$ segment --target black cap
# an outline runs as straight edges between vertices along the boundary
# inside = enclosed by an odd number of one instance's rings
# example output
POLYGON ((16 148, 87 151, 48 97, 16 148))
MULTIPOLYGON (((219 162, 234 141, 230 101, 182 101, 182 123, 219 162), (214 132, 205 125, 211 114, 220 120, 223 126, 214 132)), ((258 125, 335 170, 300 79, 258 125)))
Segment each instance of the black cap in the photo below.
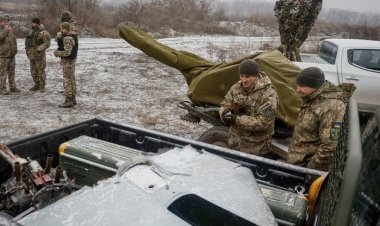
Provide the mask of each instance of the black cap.
POLYGON ((36 23, 36 24, 40 25, 40 19, 38 18, 33 18, 32 21, 32 23, 36 23))
POLYGON ((258 77, 259 75, 259 66, 255 60, 249 59, 247 59, 243 61, 239 64, 239 74, 245 76, 253 76, 258 77))
POLYGON ((324 83, 325 82, 325 78, 324 74, 322 70, 316 67, 310 67, 302 70, 299 74, 297 78, 297 84, 299 85, 317 89, 321 87, 324 83))

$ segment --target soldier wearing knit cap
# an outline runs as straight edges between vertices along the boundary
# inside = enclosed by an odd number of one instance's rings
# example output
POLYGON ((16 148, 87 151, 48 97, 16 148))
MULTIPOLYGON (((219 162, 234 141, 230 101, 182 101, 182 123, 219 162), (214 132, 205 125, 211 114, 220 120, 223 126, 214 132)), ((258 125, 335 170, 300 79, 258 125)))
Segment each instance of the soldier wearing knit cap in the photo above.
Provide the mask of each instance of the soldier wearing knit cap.
POLYGON ((16 37, 9 23, 9 16, 1 16, 0 19, 0 94, 6 95, 10 93, 6 89, 6 83, 7 77, 9 82, 9 88, 10 92, 21 92, 16 86, 15 77, 15 56, 17 53, 17 46, 16 37))
MULTIPOLYGON (((337 143, 340 129, 344 116, 347 98, 345 98, 353 93, 347 94, 341 88, 336 86, 325 79, 324 73, 318 68, 314 67, 310 67, 301 71, 297 78, 297 91, 302 99, 302 105, 298 117, 298 123, 294 129, 293 138, 288 153, 287 161, 289 163, 318 170, 329 171, 337 143)), ((343 86, 352 88, 344 90, 354 90, 353 84, 344 84, 343 86)))
POLYGON ((46 67, 46 51, 50 46, 51 42, 50 33, 46 30, 44 26, 41 22, 39 18, 32 18, 31 23, 31 28, 28 33, 25 40, 25 44, 26 54, 29 60, 30 64, 30 70, 34 83, 33 87, 30 88, 29 91, 35 91, 39 90, 41 92, 45 92, 46 79, 46 75, 45 71, 46 67))
POLYGON ((258 63, 254 60, 248 59, 242 61, 239 65, 238 74, 239 72, 240 81, 233 85, 226 95, 221 105, 220 112, 220 116, 223 122, 230 126, 228 143, 230 148, 240 151, 261 156, 268 157, 271 155, 271 138, 274 133, 275 114, 278 103, 278 97, 269 79, 264 72, 261 72, 258 63))
MULTIPOLYGON (((58 21, 61 24, 66 22, 70 24, 70 27, 71 33, 75 33, 77 36, 79 33, 79 32, 75 24, 75 22, 72 18, 72 16, 70 12, 66 10, 62 12, 61 17, 58 21)), ((61 40, 58 40, 62 38, 62 34, 59 30, 59 32, 57 32, 56 40, 57 42, 59 41, 61 40)))

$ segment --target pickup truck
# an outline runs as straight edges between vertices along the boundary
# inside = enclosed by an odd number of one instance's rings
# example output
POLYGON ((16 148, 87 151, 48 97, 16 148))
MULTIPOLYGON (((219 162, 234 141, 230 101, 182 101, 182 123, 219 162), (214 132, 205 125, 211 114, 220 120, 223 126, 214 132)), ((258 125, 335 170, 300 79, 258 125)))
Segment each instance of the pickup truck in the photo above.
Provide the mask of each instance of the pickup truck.
POLYGON ((302 69, 313 66, 321 69, 325 74, 326 79, 337 85, 343 83, 352 83, 357 87, 352 97, 357 100, 359 109, 362 112, 374 111, 380 104, 380 85, 380 41, 363 40, 355 39, 325 39, 322 43, 317 55, 309 54, 300 55, 303 62, 293 62, 302 69))
MULTIPOLYGON (((1 146, 0 171, 0 225, 104 225, 111 222, 120 222, 119 218, 128 216, 137 221, 128 225, 154 225, 158 212, 167 215, 179 225, 265 225, 252 222, 247 214, 246 207, 243 215, 222 209, 214 204, 194 196, 180 196, 173 189, 177 184, 169 178, 192 177, 180 170, 166 170, 176 162, 172 160, 163 168, 154 164, 150 165, 155 173, 144 177, 138 170, 133 173, 128 171, 142 165, 147 157, 139 158, 140 160, 126 166, 123 170, 129 172, 129 180, 120 175, 116 182, 109 181, 93 187, 79 190, 70 182, 70 172, 78 176, 72 180, 90 185, 97 180, 105 179, 118 172, 119 162, 114 160, 128 153, 144 152, 148 157, 168 153, 170 149, 190 146, 196 149, 198 154, 206 152, 232 162, 233 169, 248 169, 255 178, 239 181, 250 185, 252 180, 256 180, 276 220, 279 225, 378 225, 380 221, 380 191, 378 187, 380 173, 379 146, 380 110, 374 113, 361 135, 359 131, 359 117, 356 103, 353 99, 348 106, 333 166, 327 177, 325 172, 317 171, 263 158, 208 144, 129 125, 114 123, 99 119, 93 119, 10 143, 1 146), (94 151, 107 150, 102 154, 98 153, 82 152, 75 146, 75 140, 87 135, 86 140, 91 142, 81 146, 94 151), (295 204, 299 196, 306 198, 308 208, 300 208, 295 204), (135 205, 128 204, 133 197, 141 200, 135 205), (125 185, 132 180, 140 181, 137 186, 125 185), (150 205, 145 205, 150 196, 155 196, 150 205), (169 203, 165 199, 169 192, 173 198, 169 203), (164 176, 164 181, 156 180, 157 176, 164 176), (69 153, 81 153, 75 157, 69 153), (137 196, 127 192, 139 192, 137 196), (165 205, 157 205, 164 199, 165 205), (184 201, 181 197, 189 198, 184 201), (21 165, 25 166, 21 171, 21 165), (144 224, 140 222, 151 222, 144 224)), ((223 177, 213 178, 218 185, 209 187, 215 189, 215 195, 223 189, 218 187, 227 184, 228 172, 222 171, 223 177)), ((214 198, 215 202, 222 202, 242 192, 242 188, 231 187, 231 191, 221 199, 214 198)), ((208 164, 203 163, 195 167, 207 171, 215 166, 215 161, 208 164)), ((189 161, 180 162, 180 165, 189 167, 189 161)), ((239 209, 239 202, 235 201, 231 205, 239 209)))

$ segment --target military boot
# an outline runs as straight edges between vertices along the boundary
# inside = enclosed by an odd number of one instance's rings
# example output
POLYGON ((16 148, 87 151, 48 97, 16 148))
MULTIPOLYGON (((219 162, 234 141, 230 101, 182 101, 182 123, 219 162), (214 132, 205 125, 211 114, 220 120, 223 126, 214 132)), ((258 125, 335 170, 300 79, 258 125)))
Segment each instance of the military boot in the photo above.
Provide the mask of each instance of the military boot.
POLYGON ((4 95, 9 95, 10 94, 9 91, 8 91, 5 89, 1 91, 1 94, 4 95))
POLYGON ((45 81, 40 81, 39 86, 40 93, 41 91, 42 93, 45 92, 45 81))
POLYGON ((63 104, 59 105, 59 107, 64 108, 70 108, 74 107, 74 105, 72 101, 72 96, 66 96, 65 98, 65 102, 63 104))
POLYGON ((74 94, 72 97, 72 102, 75 106, 77 103, 76 98, 74 94))
POLYGON ((20 89, 16 88, 17 87, 12 87, 11 89, 10 87, 10 92, 18 93, 21 92, 20 89))
POLYGON ((34 85, 34 86, 29 89, 29 91, 37 91, 39 89, 39 85, 37 84, 34 85))

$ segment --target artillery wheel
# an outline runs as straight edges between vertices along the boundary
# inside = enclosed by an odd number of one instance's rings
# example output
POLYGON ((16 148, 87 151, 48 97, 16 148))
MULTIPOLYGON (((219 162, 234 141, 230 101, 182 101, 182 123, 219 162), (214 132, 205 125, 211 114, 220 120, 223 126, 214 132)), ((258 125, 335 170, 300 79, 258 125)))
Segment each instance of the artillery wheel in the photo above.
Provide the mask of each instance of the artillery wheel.
POLYGON ((228 148, 229 128, 225 126, 215 126, 205 131, 198 139, 198 141, 204 142, 210 144, 216 145, 221 147, 228 148))

